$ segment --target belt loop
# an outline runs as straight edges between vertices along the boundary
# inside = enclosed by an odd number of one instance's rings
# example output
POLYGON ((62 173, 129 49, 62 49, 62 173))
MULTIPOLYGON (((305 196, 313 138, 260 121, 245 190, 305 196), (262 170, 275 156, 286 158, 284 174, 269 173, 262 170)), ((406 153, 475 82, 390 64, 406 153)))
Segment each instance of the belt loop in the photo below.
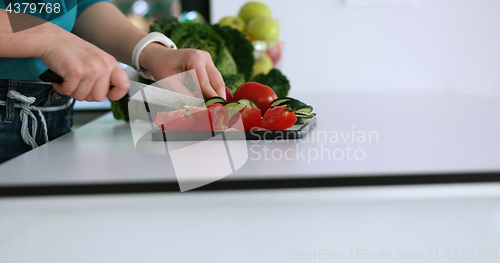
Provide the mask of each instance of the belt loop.
MULTIPOLYGON (((3 120, 4 123, 10 123, 13 121, 15 114, 14 108, 15 100, 11 98, 7 97, 6 100, 6 111, 5 116, 3 120)), ((17 91, 17 88, 18 80, 14 80, 10 79, 9 81, 7 94, 12 90, 17 91)))

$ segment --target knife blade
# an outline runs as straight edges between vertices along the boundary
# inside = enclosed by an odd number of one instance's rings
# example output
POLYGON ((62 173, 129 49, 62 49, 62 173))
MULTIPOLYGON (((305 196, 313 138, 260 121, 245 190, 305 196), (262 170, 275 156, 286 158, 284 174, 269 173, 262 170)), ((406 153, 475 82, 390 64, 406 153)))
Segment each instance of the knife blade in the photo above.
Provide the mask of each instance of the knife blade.
MULTIPOLYGON (((145 84, 130 80, 130 88, 128 92, 129 98, 135 100, 142 101, 172 108, 179 108, 183 106, 203 107, 206 103, 202 99, 176 92, 145 84), (142 96, 136 93, 141 92, 142 96)), ((47 82, 59 83, 60 84, 65 80, 56 73, 49 69, 39 76, 42 81, 47 82)), ((113 85, 110 85, 110 89, 114 87, 113 85)))

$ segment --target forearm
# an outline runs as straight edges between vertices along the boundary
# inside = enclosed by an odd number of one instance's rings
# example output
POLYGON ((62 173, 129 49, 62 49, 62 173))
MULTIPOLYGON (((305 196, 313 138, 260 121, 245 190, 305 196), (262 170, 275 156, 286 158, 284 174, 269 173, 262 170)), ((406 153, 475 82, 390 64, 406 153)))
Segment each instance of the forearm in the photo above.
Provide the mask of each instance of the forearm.
POLYGON ((77 19, 74 26, 73 33, 90 42, 112 55, 119 61, 131 65, 131 55, 134 47, 147 33, 136 27, 113 5, 107 2, 99 2, 86 9, 77 19))
MULTIPOLYGON (((6 10, 0 9, 0 57, 20 58, 25 57, 42 57, 44 52, 44 48, 60 34, 68 33, 61 28, 53 24, 48 22, 33 28, 21 31, 14 34, 12 31, 6 10)), ((24 14, 15 14, 18 16, 24 16, 19 19, 30 19, 31 16, 24 14)))

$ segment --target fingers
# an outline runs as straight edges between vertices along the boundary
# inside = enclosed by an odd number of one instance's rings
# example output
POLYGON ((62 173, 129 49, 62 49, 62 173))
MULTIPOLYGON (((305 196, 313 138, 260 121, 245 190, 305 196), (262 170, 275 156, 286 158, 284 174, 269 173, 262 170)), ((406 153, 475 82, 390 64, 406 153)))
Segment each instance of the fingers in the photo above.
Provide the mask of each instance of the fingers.
POLYGON ((94 78, 88 77, 84 79, 79 83, 78 88, 75 89, 73 93, 67 95, 77 100, 82 101, 86 99, 91 93, 94 87, 95 81, 96 81, 94 78))
POLYGON ((106 96, 111 100, 118 100, 124 97, 127 93, 130 87, 130 82, 127 75, 123 69, 117 64, 116 65, 116 66, 112 72, 110 78, 110 83, 115 86, 111 89, 109 89, 109 83, 107 88, 109 91, 106 96))
POLYGON ((190 96, 194 96, 192 92, 186 87, 181 79, 177 78, 177 76, 181 76, 181 78, 183 74, 178 74, 180 75, 176 75, 157 81, 158 86, 164 89, 165 89, 176 92, 186 95, 190 96))
POLYGON ((210 82, 215 91, 218 95, 219 96, 223 98, 226 98, 225 89, 225 84, 221 75, 213 63, 211 59, 210 61, 207 61, 206 68, 208 76, 210 80, 210 82))
POLYGON ((88 98, 87 101, 97 101, 99 102, 104 100, 109 91, 110 87, 110 78, 105 76, 100 78, 95 82, 94 88, 92 92, 88 98))

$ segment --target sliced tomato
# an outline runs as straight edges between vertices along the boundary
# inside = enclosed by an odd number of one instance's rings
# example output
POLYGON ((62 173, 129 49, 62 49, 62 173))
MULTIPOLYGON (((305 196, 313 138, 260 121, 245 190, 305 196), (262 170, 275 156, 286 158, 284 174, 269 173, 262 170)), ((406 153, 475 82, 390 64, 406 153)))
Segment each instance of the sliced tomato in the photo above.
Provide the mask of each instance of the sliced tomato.
POLYGON ((229 122, 231 126, 239 130, 243 130, 248 131, 256 129, 258 129, 262 126, 261 119, 261 110, 253 107, 246 107, 241 110, 232 116, 229 122), (237 123, 240 117, 241 117, 243 128, 238 124, 237 123))
POLYGON ((189 131, 199 132, 200 131, 209 131, 211 130, 210 117, 208 109, 206 108, 196 107, 198 108, 191 108, 190 112, 195 120, 194 124, 189 131))
POLYGON ((265 113, 262 120, 262 127, 269 130, 284 130, 294 125, 297 120, 295 113, 287 110, 285 106, 278 106, 273 108, 269 108, 265 113))
POLYGON ((210 116, 211 126, 213 131, 223 131, 228 129, 229 123, 229 119, 227 110, 223 105, 219 103, 216 103, 209 106, 208 107, 209 114, 210 116))
POLYGON ((190 115, 189 109, 184 109, 180 110, 166 112, 159 112, 156 116, 155 121, 155 125, 164 130, 170 132, 179 132, 186 131, 192 127, 196 120, 190 115))

